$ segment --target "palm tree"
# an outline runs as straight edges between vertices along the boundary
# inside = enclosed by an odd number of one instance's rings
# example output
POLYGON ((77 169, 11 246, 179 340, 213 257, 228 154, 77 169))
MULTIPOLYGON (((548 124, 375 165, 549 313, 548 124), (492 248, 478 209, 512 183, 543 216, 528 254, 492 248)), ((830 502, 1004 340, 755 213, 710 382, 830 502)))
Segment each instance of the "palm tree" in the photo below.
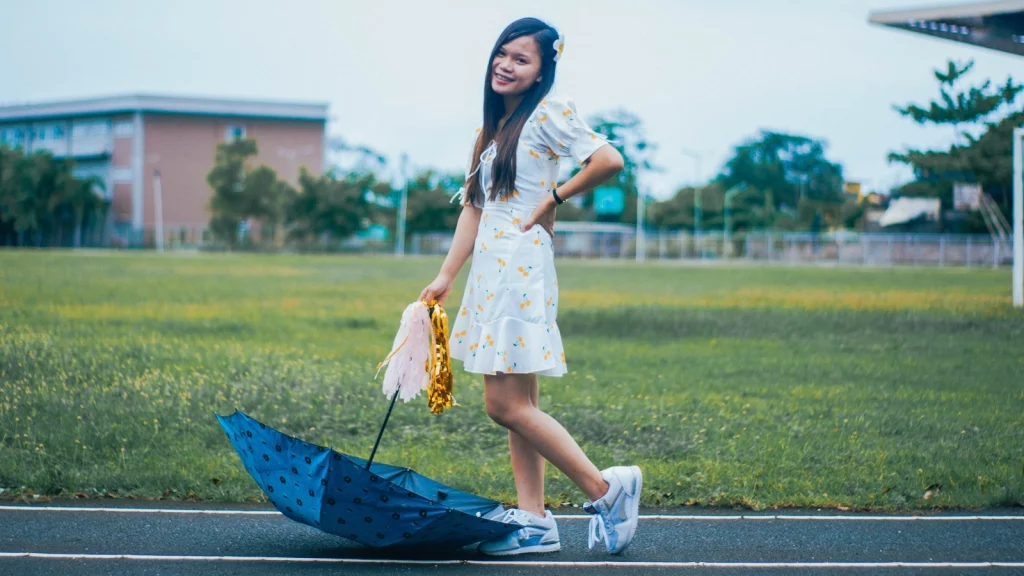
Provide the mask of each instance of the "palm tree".
POLYGON ((73 179, 68 193, 63 200, 70 208, 74 217, 74 224, 73 247, 80 248, 83 243, 84 226, 87 215, 92 214, 99 216, 105 203, 100 192, 104 188, 101 180, 93 175, 84 179, 73 179))

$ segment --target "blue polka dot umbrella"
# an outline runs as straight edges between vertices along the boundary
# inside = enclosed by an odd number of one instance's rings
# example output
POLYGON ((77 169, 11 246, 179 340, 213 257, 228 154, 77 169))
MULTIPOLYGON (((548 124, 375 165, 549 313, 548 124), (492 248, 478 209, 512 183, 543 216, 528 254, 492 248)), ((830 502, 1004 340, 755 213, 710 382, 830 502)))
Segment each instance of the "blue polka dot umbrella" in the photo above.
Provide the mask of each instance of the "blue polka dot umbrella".
POLYGON ((428 407, 436 414, 453 405, 447 346, 447 318, 442 308, 434 301, 428 308, 417 302, 406 308, 392 354, 382 363, 390 365, 383 389, 392 398, 368 461, 289 436, 239 412, 217 417, 247 470, 277 509, 289 518, 372 547, 404 545, 454 548, 505 535, 524 527, 514 522, 504 523, 494 519, 505 512, 500 503, 449 487, 408 469, 372 461, 400 391, 407 402, 418 391, 428 391, 428 407))
POLYGON ((288 436, 240 412, 225 416, 216 415, 247 470, 276 508, 288 518, 372 547, 404 545, 455 548, 503 535, 523 527, 514 523, 504 523, 494 520, 504 509, 500 503, 455 489, 421 475, 409 469, 365 460, 288 436))

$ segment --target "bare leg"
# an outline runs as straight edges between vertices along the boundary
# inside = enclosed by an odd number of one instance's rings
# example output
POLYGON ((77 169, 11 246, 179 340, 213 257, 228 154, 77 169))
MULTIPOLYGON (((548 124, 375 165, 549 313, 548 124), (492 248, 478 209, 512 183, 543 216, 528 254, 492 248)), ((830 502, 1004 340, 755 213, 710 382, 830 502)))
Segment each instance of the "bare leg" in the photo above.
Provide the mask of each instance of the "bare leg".
MULTIPOLYGON (((605 495, 609 487, 594 464, 589 460, 569 433, 553 418, 540 410, 533 402, 531 383, 536 384, 535 375, 500 374, 493 376, 485 376, 485 403, 488 415, 497 423, 514 432, 524 440, 536 451, 570 478, 590 500, 596 500, 605 495)), ((531 505, 536 501, 537 494, 522 494, 531 505)), ((517 492, 520 488, 519 474, 516 476, 517 492)))
MULTIPOLYGON (((545 515, 544 504, 544 481, 545 459, 528 441, 510 428, 508 434, 512 468, 515 480, 519 508, 541 516, 545 515)), ((539 394, 537 381, 534 375, 527 384, 529 391, 529 398, 533 407, 539 407, 539 394)))

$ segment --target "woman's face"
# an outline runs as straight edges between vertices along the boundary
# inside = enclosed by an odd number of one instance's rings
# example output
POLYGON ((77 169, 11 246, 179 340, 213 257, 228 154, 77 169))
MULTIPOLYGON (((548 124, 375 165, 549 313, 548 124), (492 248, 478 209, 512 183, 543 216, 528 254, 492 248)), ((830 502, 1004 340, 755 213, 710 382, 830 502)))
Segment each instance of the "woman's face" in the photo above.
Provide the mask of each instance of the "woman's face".
POLYGON ((503 96, 512 96, 524 93, 538 80, 541 68, 541 61, 539 48, 535 39, 531 36, 522 36, 511 41, 502 46, 492 61, 491 74, 491 87, 497 93, 503 96))

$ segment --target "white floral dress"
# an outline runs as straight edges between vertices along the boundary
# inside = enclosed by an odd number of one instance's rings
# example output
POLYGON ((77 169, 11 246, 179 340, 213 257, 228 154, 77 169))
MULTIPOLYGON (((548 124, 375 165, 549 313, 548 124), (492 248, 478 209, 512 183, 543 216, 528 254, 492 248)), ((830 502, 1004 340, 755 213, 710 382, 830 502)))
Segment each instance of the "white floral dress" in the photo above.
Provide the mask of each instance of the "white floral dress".
MULTIPOLYGON (((567 371, 567 363, 557 323, 558 287, 552 238, 542 226, 536 225, 524 233, 519 229, 541 200, 550 196, 559 176, 560 160, 569 156, 580 165, 608 141, 592 130, 578 114, 572 100, 549 97, 536 108, 522 130, 518 145, 515 187, 510 197, 478 202, 482 213, 474 244, 471 268, 461 304, 451 328, 450 341, 451 357, 462 360, 466 371, 485 374, 508 373, 533 373, 548 376, 563 376, 567 371)), ((487 197, 492 186, 492 163, 496 154, 496 144, 492 141, 482 153, 477 176, 487 197)))

